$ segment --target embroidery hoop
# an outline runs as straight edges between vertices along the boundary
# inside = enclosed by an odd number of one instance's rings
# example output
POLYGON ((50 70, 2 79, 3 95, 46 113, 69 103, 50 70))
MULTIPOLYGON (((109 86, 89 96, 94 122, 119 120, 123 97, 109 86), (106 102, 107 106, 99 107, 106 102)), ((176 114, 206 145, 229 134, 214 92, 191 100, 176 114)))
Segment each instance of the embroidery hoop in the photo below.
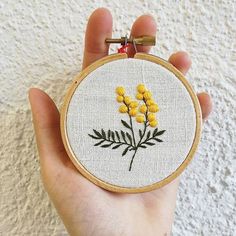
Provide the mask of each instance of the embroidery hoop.
POLYGON ((175 171, 165 178, 160 181, 153 184, 141 187, 124 187, 108 183, 100 179, 88 171, 81 163, 75 155, 71 148, 68 138, 66 127, 66 122, 68 107, 72 97, 80 82, 84 79, 93 71, 107 63, 117 60, 127 59, 127 53, 117 53, 102 58, 98 60, 89 66, 79 73, 74 80, 67 93, 63 104, 61 108, 61 133, 63 142, 68 155, 73 163, 82 175, 95 184, 107 190, 115 192, 128 193, 134 193, 145 192, 153 190, 161 187, 169 183, 179 176, 187 166, 192 159, 195 152, 200 141, 201 130, 202 122, 202 118, 200 106, 197 97, 194 92, 191 86, 182 74, 172 65, 168 62, 156 56, 150 54, 140 53, 136 53, 134 56, 135 59, 146 60, 157 64, 162 66, 174 74, 182 83, 188 92, 190 96, 193 103, 196 117, 196 126, 194 138, 191 148, 188 154, 182 163, 175 171))

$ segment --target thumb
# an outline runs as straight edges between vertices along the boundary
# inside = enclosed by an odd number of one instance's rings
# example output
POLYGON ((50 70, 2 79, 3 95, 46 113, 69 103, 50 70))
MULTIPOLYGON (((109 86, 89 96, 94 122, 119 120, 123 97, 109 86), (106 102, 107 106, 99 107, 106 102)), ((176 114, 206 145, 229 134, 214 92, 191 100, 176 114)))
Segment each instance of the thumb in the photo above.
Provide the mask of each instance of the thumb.
POLYGON ((51 98, 44 92, 42 90, 34 88, 29 89, 29 99, 31 107, 36 138, 40 159, 41 171, 44 172, 53 173, 57 170, 61 170, 61 168, 65 168, 70 162, 73 166, 66 153, 62 140, 60 132, 60 116, 59 112, 51 98))

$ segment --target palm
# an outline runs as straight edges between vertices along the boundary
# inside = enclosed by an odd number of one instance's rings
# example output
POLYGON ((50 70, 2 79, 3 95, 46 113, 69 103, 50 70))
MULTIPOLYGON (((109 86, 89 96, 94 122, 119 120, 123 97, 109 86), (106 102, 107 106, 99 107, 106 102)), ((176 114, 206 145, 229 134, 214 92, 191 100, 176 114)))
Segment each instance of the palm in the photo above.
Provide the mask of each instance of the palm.
MULTIPOLYGON (((58 110, 52 100, 43 91, 36 89, 30 89, 30 98, 37 141, 39 152, 42 178, 46 189, 65 225, 71 235, 163 235, 170 232, 173 215, 178 184, 178 179, 158 190, 146 193, 138 194, 124 194, 112 193, 102 189, 93 184, 83 177, 75 168, 66 153, 60 135, 60 118, 58 110)), ((86 34, 86 40, 83 67, 84 68, 96 60, 108 54, 108 46, 104 44, 105 37, 111 37, 112 25, 112 20, 109 11, 105 9, 98 9, 92 15, 88 23, 86 34), (96 39, 92 36, 96 34, 96 39)), ((136 36, 146 34, 151 35, 155 35, 156 31, 156 26, 152 17, 145 15, 137 19, 132 28, 131 35, 136 36)), ((188 55, 182 51, 171 56, 169 61, 185 74, 191 64, 188 55)), ((210 113, 211 107, 210 97, 203 93, 198 95, 199 101, 201 105, 203 117, 204 118, 210 113)), ((148 52, 150 47, 141 47, 138 51, 148 52)), ((133 56, 134 50, 129 48, 128 55, 133 56)))
MULTIPOLYGON (((80 175, 72 164, 66 155, 64 159, 69 161, 60 169, 55 170, 54 167, 49 165, 47 172, 54 173, 56 176, 45 177, 45 185, 56 207, 64 222, 68 222, 69 226, 72 221, 74 225, 79 225, 81 232, 86 232, 85 235, 93 235, 92 232, 98 232, 94 235, 100 235, 98 230, 103 230, 101 235, 144 235, 144 233, 151 235, 159 232, 158 225, 163 222, 171 222, 174 206, 177 184, 176 182, 160 190, 139 194, 120 194, 109 192, 98 187, 90 182, 80 175), (164 210, 167 217, 163 219, 162 213, 164 210), (69 219, 62 217, 70 215, 69 219), (153 222, 159 222, 159 224, 153 224, 153 222), (106 229, 107 234, 104 233, 104 229, 106 229), (150 230, 150 234, 146 233, 150 230)), ((162 233, 164 233, 162 228, 162 233)))

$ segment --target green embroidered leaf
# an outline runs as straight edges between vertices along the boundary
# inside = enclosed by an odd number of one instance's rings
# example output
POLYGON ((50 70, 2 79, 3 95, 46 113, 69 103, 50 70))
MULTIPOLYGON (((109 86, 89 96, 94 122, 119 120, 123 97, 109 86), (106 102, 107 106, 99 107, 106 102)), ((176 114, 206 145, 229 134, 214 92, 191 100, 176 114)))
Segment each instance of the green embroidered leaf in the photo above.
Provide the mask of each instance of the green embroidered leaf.
POLYGON ((120 137, 118 131, 115 131, 118 141, 120 142, 120 137))
POLYGON ((121 120, 122 123, 126 128, 131 129, 130 125, 127 124, 129 123, 125 122, 127 121, 121 120))
POLYGON ((153 137, 156 136, 157 132, 158 132, 158 128, 156 128, 153 132, 153 137))
POLYGON ((102 138, 89 134, 88 134, 91 138, 96 139, 100 139, 102 138))
POLYGON ((132 139, 131 135, 127 132, 126 131, 126 136, 127 136, 129 140, 131 145, 132 145, 132 139))
POLYGON ((148 148, 146 146, 142 145, 138 146, 142 148, 148 148))
POLYGON ((139 135, 141 139, 142 136, 142 132, 139 128, 139 135))
POLYGON ((97 130, 93 129, 94 133, 99 137, 102 138, 102 136, 97 130))
POLYGON ((158 142, 163 142, 163 140, 156 138, 153 139, 156 140, 158 142))
POLYGON ((129 146, 126 148, 125 149, 122 154, 123 157, 127 152, 129 148, 129 146))
POLYGON ((150 139, 149 138, 151 134, 151 131, 148 131, 146 138, 146 139, 150 139))
POLYGON ((120 146, 124 144, 119 144, 113 147, 112 148, 112 149, 116 149, 120 147, 120 146))
POLYGON ((124 130, 123 132, 121 129, 121 134, 124 141, 125 142, 127 143, 125 136, 124 130))
POLYGON ((94 146, 98 146, 104 142, 106 140, 103 140, 99 142, 95 144, 94 145, 94 146))
POLYGON ((106 138, 106 134, 104 130, 102 128, 101 130, 102 136, 105 140, 106 138))
POLYGON ((109 147, 114 143, 109 143, 111 144, 105 144, 100 147, 106 148, 109 147))
POLYGON ((111 134, 113 142, 114 140, 115 142, 115 134, 112 130, 111 134))
POLYGON ((149 142, 145 142, 146 145, 150 145, 151 146, 155 145, 155 143, 149 142))
POLYGON ((108 130, 108 140, 110 140, 111 132, 111 130, 108 130))
POLYGON ((166 130, 162 130, 162 131, 157 132, 155 136, 158 136, 163 134, 166 130))

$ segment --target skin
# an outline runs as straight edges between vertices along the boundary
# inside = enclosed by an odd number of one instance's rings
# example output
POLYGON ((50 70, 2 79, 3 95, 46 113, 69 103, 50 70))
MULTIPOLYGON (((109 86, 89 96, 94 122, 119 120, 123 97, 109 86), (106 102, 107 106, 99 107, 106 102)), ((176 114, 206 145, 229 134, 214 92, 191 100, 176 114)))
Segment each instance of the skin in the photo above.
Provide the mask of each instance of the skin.
MULTIPOLYGON (((67 155, 62 142, 60 131, 60 122, 59 111, 50 97, 44 92, 35 88, 31 88, 29 92, 29 98, 31 106, 34 126, 40 159, 41 174, 43 183, 48 194, 70 235, 90 236, 122 235, 137 236, 146 235, 150 236, 155 235, 170 235, 176 201, 177 190, 179 183, 179 177, 169 184, 160 189, 145 193, 133 194, 126 194, 114 193, 104 190, 90 182, 81 175, 74 166, 67 155)), ((83 64, 83 68, 108 54, 109 45, 104 43, 105 38, 112 36, 112 17, 109 11, 104 8, 99 8, 94 11, 88 21, 85 39, 85 44, 83 64)), ((149 15, 142 15, 136 19, 132 27, 131 35, 138 36, 145 34, 150 35, 155 35, 157 27, 153 18, 149 15)), ((172 64, 185 75, 191 64, 191 60, 187 53, 180 51, 170 55, 169 62, 172 64)), ((211 112, 212 105, 210 97, 206 92, 197 94, 201 107, 204 121, 211 112)), ((150 47, 145 47, 139 46, 137 51, 149 53, 150 47)), ((128 56, 131 57, 134 55, 134 49, 129 47, 128 56)))

